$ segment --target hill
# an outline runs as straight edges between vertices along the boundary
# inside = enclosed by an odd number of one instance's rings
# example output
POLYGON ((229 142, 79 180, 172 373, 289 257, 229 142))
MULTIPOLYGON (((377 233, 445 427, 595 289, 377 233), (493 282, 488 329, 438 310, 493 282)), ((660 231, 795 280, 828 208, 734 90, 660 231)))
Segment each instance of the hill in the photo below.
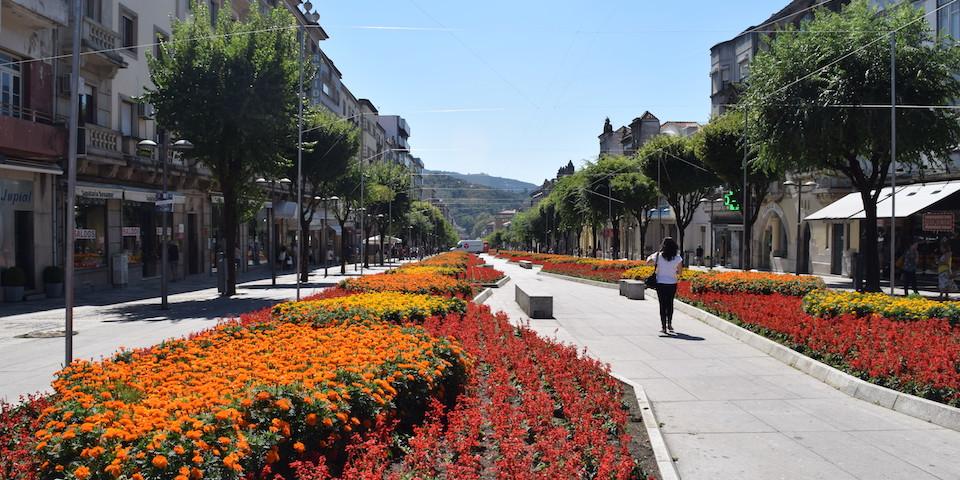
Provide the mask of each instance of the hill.
POLYGON ((466 175, 453 172, 433 172, 424 176, 423 199, 439 198, 448 206, 456 225, 462 228, 468 238, 478 237, 484 226, 493 219, 493 215, 503 210, 521 208, 529 203, 528 192, 536 186, 515 180, 484 175, 466 175), (502 189, 466 180, 473 177, 478 177, 488 183, 504 186, 502 189))
POLYGON ((501 177, 491 176, 484 173, 470 174, 464 174, 456 172, 442 171, 425 171, 424 173, 438 175, 444 175, 467 182, 472 184, 489 187, 493 189, 523 193, 528 193, 536 189, 538 185, 532 184, 527 182, 501 177))

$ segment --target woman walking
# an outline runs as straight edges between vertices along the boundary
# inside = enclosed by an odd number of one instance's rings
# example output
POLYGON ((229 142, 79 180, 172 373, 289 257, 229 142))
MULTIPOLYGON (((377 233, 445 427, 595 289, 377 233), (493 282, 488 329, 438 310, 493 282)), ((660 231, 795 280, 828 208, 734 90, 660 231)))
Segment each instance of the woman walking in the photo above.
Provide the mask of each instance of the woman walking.
POLYGON ((952 255, 950 243, 945 239, 941 242, 940 255, 937 260, 938 278, 938 285, 940 294, 939 298, 945 300, 949 300, 949 294, 954 284, 952 272, 952 255))
POLYGON ((683 265, 683 259, 678 253, 679 247, 676 241, 671 237, 665 237, 660 250, 649 257, 648 261, 654 263, 657 284, 656 288, 659 304, 662 333, 673 333, 672 318, 674 309, 673 304, 677 288, 677 284, 683 265))

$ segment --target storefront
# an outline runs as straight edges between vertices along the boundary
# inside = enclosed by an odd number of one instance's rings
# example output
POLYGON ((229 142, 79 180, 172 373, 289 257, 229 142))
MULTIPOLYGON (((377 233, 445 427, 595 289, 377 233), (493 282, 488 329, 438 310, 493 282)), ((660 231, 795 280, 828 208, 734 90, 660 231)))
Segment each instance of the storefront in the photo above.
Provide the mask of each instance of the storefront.
POLYGON ((120 187, 108 185, 78 184, 76 188, 74 244, 74 266, 78 279, 78 286, 84 290, 112 284, 115 279, 110 271, 111 256, 122 253, 121 226, 117 221, 119 217, 111 224, 110 219, 110 211, 119 213, 123 199, 123 192, 120 187))
POLYGON ((22 268, 27 279, 26 286, 28 291, 42 288, 41 276, 43 268, 55 264, 53 229, 54 181, 61 172, 55 169, 24 167, 0 163, 0 227, 0 269, 16 266, 22 268))

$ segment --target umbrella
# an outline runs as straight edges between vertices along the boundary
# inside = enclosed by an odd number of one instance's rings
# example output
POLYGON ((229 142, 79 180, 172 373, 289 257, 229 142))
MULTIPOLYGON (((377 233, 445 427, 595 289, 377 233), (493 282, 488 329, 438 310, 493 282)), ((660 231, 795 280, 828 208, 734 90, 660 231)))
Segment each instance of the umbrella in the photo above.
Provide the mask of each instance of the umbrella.
MULTIPOLYGON (((396 237, 388 236, 384 238, 384 243, 392 245, 401 244, 403 243, 402 239, 396 237)), ((380 236, 379 235, 368 238, 367 241, 369 243, 376 244, 380 244, 380 236)))

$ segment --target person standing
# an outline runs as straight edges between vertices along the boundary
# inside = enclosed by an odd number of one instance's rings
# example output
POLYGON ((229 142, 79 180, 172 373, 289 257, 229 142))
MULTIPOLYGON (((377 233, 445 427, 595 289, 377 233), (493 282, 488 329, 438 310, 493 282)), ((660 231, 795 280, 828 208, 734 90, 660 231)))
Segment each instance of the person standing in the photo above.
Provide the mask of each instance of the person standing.
POLYGON ((919 260, 919 253, 918 248, 919 242, 913 242, 904 254, 902 258, 902 264, 904 287, 904 295, 909 295, 909 288, 912 288, 915 294, 919 294, 917 280, 917 268, 919 260))
POLYGON ((676 241, 671 237, 665 237, 659 251, 650 256, 647 260, 654 263, 657 283, 656 289, 658 298, 662 332, 666 334, 674 333, 672 322, 674 307, 673 303, 676 293, 678 280, 683 267, 683 260, 679 253, 679 247, 676 241))
POLYGON ((952 253, 950 245, 945 238, 941 243, 940 254, 937 260, 938 282, 938 287, 940 294, 939 299, 949 300, 949 294, 954 283, 952 276, 952 253))
POLYGON ((167 256, 170 278, 171 283, 177 281, 178 277, 179 251, 179 247, 175 241, 168 242, 168 249, 167 256))
POLYGON ((704 265, 704 250, 702 246, 698 246, 696 249, 696 261, 697 265, 702 266, 704 265))

